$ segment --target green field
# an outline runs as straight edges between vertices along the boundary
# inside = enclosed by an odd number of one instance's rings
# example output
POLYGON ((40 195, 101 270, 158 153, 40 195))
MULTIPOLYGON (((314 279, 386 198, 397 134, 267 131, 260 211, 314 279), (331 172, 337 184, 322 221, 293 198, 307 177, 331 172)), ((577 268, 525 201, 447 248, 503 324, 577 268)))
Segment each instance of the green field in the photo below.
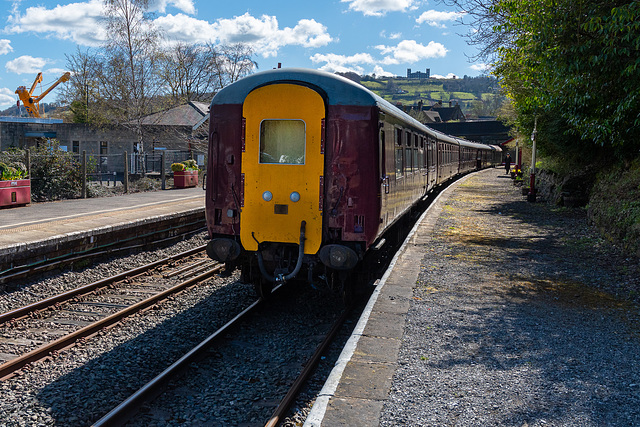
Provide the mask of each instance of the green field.
POLYGON ((389 102, 406 106, 416 105, 421 100, 425 106, 432 105, 440 101, 446 105, 450 102, 459 103, 464 113, 472 116, 476 114, 487 114, 488 101, 500 91, 496 80, 488 77, 478 77, 472 78, 466 77, 462 79, 440 79, 410 80, 402 78, 367 80, 362 80, 360 83, 389 102))

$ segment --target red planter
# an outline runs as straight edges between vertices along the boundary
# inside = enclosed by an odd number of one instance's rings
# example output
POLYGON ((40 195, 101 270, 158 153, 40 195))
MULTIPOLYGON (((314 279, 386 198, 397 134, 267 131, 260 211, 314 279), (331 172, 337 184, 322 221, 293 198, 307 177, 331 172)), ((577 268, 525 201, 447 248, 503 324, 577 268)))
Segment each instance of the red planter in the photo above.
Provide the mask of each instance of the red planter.
POLYGON ((0 181, 0 207, 19 205, 25 205, 30 203, 30 179, 20 179, 22 180, 0 181))
POLYGON ((174 172, 174 187, 181 188, 194 187, 198 185, 198 170, 194 171, 188 171, 174 172))

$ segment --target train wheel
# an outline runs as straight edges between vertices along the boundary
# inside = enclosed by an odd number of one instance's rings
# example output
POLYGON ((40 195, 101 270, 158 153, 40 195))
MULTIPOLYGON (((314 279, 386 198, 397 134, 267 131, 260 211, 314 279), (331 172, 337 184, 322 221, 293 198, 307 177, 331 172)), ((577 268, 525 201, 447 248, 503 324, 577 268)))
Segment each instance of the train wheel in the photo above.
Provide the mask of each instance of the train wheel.
POLYGON ((254 288, 258 297, 262 298, 264 300, 269 300, 271 297, 271 293, 273 289, 273 283, 268 281, 261 277, 254 281, 254 288))

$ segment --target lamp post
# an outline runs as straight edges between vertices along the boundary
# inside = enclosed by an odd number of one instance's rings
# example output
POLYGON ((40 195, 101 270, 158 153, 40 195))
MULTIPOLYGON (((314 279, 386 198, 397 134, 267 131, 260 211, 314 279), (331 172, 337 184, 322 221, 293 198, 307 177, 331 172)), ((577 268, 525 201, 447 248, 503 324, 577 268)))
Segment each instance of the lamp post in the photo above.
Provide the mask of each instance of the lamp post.
POLYGON ((532 161, 530 179, 530 188, 529 192, 526 199, 530 202, 535 202, 536 200, 535 176, 536 172, 536 149, 537 127, 537 117, 535 117, 534 122, 534 128, 531 136, 532 144, 532 161))

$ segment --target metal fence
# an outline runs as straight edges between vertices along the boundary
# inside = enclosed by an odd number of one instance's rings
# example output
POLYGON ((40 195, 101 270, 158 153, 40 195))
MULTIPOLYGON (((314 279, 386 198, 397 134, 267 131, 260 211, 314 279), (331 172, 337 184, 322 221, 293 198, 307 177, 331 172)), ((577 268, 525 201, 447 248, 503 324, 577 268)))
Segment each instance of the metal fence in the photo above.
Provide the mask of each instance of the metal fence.
POLYGON ((48 154, 35 153, 31 155, 28 149, 24 154, 12 160, 18 161, 29 167, 33 201, 42 201, 91 196, 87 191, 88 186, 117 187, 122 186, 124 191, 128 191, 129 183, 144 176, 162 182, 161 188, 165 188, 165 181, 172 176, 171 165, 193 158, 202 172, 206 172, 206 154, 198 152, 159 150, 144 155, 124 153, 107 155, 62 153, 55 150, 48 154))
MULTIPOLYGON (((124 179, 124 174, 126 170, 131 176, 139 177, 143 175, 153 178, 161 178, 161 174, 163 170, 163 158, 164 160, 164 171, 166 176, 171 175, 171 164, 175 163, 179 163, 192 158, 195 160, 201 170, 206 170, 206 157, 204 153, 183 151, 157 150, 155 152, 141 155, 135 153, 127 155, 125 168, 125 161, 124 154, 104 155, 87 155, 87 176, 90 181, 107 182, 122 183, 124 179)), ((78 161, 82 163, 82 156, 78 156, 78 161)))

